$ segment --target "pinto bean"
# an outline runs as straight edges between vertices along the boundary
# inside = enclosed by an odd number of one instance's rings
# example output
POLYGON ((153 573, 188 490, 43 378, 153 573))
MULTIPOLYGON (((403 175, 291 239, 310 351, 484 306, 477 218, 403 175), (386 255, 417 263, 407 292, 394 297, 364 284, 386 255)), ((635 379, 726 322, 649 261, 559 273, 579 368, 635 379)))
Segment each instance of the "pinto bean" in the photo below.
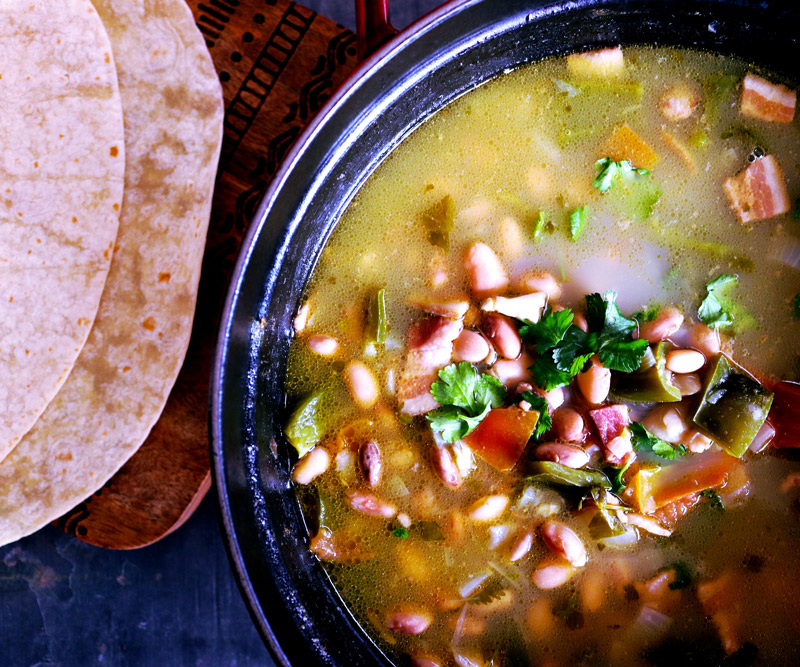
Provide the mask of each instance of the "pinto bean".
POLYGON ((380 500, 373 495, 357 491, 349 491, 346 495, 346 502, 351 508, 364 514, 386 518, 391 518, 395 516, 396 510, 394 506, 384 501, 380 500))
POLYGON ((684 374, 693 373, 701 369, 705 364, 705 357, 701 352, 691 349, 675 349, 667 353, 666 358, 666 368, 676 374, 684 374))
POLYGON ((490 348, 489 344, 481 334, 475 331, 464 329, 455 341, 453 349, 455 359, 458 361, 466 361, 472 363, 477 363, 487 358, 490 352, 490 348))
POLYGON ((303 456, 294 466, 292 473, 292 477, 296 484, 307 485, 318 476, 324 473, 329 467, 331 460, 330 456, 326 449, 318 446, 313 449, 303 456))
POLYGON ((488 313, 484 315, 482 323, 482 329, 497 351, 499 355, 507 359, 516 359, 520 354, 522 347, 522 342, 519 334, 511 319, 504 315, 497 313, 488 313))
POLYGON ((547 521, 540 527, 540 533, 547 548, 554 554, 563 558, 576 567, 583 567, 587 561, 586 549, 577 534, 565 525, 554 521, 547 521))
POLYGON ((472 290, 475 296, 479 298, 504 292, 508 285, 508 280, 505 270, 497 256, 489 246, 483 243, 475 243, 468 249, 464 261, 465 268, 469 277, 472 290))
POLYGON ((345 384, 353 400, 359 407, 364 409, 372 407, 377 402, 379 395, 379 389, 377 381, 371 370, 363 363, 359 361, 351 361, 345 367, 343 372, 345 384))
POLYGON ((406 604, 397 607, 386 613, 386 625, 387 629, 396 634, 412 635, 417 635, 426 631, 433 621, 433 616, 431 612, 420 605, 406 604))
POLYGON ((529 368, 533 363, 533 359, 527 352, 522 352, 518 358, 513 360, 508 360, 500 359, 491 367, 491 374, 496 377, 508 388, 515 387, 521 382, 530 382, 532 378, 529 368))
POLYGON ((583 439, 585 426, 583 417, 576 411, 570 408, 563 407, 556 410, 553 414, 553 425, 552 429, 554 433, 559 439, 571 442, 578 442, 583 439))
POLYGON ((463 481, 459 470, 449 450, 444 447, 434 446, 431 455, 431 462, 434 470, 439 478, 448 486, 454 489, 459 488, 463 481))
POLYGON ((361 465, 368 484, 371 488, 375 488, 380 484, 382 469, 382 463, 380 450, 377 444, 373 439, 362 446, 359 453, 361 465))
POLYGON ((322 356, 331 356, 335 355, 339 347, 338 342, 332 337, 321 335, 316 335, 308 338, 308 346, 311 351, 322 356))
POLYGON ((531 293, 535 292, 545 293, 550 301, 558 300, 562 294, 562 288, 559 282, 549 272, 533 269, 522 273, 514 282, 514 289, 519 292, 531 293))
POLYGON ((641 421, 646 429, 658 437, 668 442, 679 442, 688 427, 682 409, 668 404, 656 407, 641 421))
POLYGON ((673 384, 680 390, 682 396, 689 396, 697 394, 702 389, 702 383, 699 376, 695 373, 688 373, 675 375, 672 379, 673 384))
POLYGON ((689 346, 699 351, 709 358, 719 353, 721 349, 721 342, 719 332, 711 329, 702 323, 696 323, 689 331, 688 342, 689 346))
POLYGON ((656 317, 651 321, 641 325, 638 332, 638 338, 642 338, 647 340, 651 343, 656 343, 668 338, 678 331, 683 324, 684 318, 683 314, 676 308, 670 306, 662 308, 656 317))
POLYGON ((510 551, 509 558, 513 563, 521 559, 528 554, 532 547, 534 535, 532 531, 526 529, 515 541, 510 551))
POLYGON ((589 463, 589 456, 581 447, 570 444, 555 442, 541 444, 535 448, 534 454, 537 459, 547 461, 552 461, 568 467, 576 469, 581 468, 589 463))
POLYGON ((468 510, 468 516, 474 521, 487 522, 498 518, 504 513, 510 502, 508 497, 504 495, 499 494, 495 495, 484 496, 473 503, 468 510))
POLYGON ((559 587, 564 584, 571 578, 574 573, 574 569, 572 565, 565 561, 543 564, 533 571, 531 578, 534 585, 543 590, 549 590, 559 587))
POLYGON ((499 233, 502 243, 502 249, 507 256, 514 258, 519 257, 524 247, 523 233, 517 220, 511 217, 504 217, 499 224, 499 233))
POLYGON ((585 316, 581 313, 575 313, 573 319, 573 324, 583 331, 588 333, 588 322, 585 316))
POLYGON ((602 403, 607 397, 610 391, 611 377, 611 371, 603 367, 596 355, 591 358, 591 364, 588 369, 578 374, 577 379, 578 387, 589 404, 596 405, 602 403))

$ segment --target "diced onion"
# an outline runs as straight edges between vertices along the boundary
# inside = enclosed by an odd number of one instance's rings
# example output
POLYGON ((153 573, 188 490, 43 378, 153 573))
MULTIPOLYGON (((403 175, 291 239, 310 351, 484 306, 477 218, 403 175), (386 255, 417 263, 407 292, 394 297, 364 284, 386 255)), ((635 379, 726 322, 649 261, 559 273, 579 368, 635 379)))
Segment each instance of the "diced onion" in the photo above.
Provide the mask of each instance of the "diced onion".
POLYGON ((627 548, 637 543, 638 539, 638 534, 635 528, 631 526, 626 526, 625 532, 617 536, 614 536, 598 540, 598 543, 602 544, 607 547, 618 548, 627 548))
POLYGON ((490 538, 489 550, 494 550, 506 540, 511 530, 511 526, 507 524, 492 526, 489 528, 490 538))
POLYGON ((459 590, 459 595, 463 598, 468 598, 479 589, 489 576, 489 573, 483 573, 469 579, 464 585, 462 585, 459 590))

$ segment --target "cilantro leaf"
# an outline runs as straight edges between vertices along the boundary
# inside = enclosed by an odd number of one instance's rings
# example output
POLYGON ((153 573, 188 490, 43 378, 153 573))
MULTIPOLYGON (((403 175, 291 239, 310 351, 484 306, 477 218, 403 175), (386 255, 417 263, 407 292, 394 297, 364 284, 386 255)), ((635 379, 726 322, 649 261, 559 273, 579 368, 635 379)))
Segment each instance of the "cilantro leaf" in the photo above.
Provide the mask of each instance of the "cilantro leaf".
POLYGON ((590 212, 588 205, 574 210, 570 215, 570 237, 573 242, 577 242, 581 237, 590 212))
POLYGON ((475 429, 492 408, 502 407, 507 390, 498 379, 486 374, 479 374, 474 366, 466 361, 458 364, 451 364, 439 371, 439 380, 434 382, 431 387, 431 392, 435 399, 440 403, 441 407, 425 416, 433 430, 439 432, 446 442, 453 442, 463 438, 475 429))
POLYGON ((538 412, 539 416, 533 436, 537 440, 547 431, 552 428, 552 418, 549 413, 549 407, 544 397, 538 395, 528 391, 520 393, 519 398, 526 401, 530 404, 532 409, 538 412))
POLYGON ((622 315, 616 303, 616 292, 610 290, 605 292, 602 296, 598 293, 586 295, 587 320, 589 324, 590 331, 600 331, 610 336, 622 335, 632 333, 636 327, 636 322, 622 315))
POLYGON ((598 346, 596 334, 588 334, 575 325, 571 325, 559 346, 553 350, 552 357, 558 368, 574 376, 581 372, 591 356, 596 353, 598 346))
POLYGON ((568 372, 560 370, 553 359, 551 350, 537 359, 531 368, 536 384, 545 391, 552 391, 553 389, 567 385, 571 382, 574 376, 568 372))
POLYGON ((406 528, 402 526, 398 526, 391 532, 395 537, 401 539, 407 539, 409 536, 409 532, 406 528))
POLYGON ((731 304, 721 296, 724 287, 738 282, 738 276, 722 274, 706 285, 707 294, 698 308, 698 318, 709 327, 715 329, 732 324, 734 320, 731 304))
POLYGON ((632 446, 635 451, 644 452, 652 451, 656 455, 662 458, 670 460, 675 459, 677 455, 685 455, 687 451, 686 447, 680 444, 675 446, 659 438, 650 432, 640 422, 632 422, 629 427, 632 437, 632 446))
POLYGON ((626 487, 626 485, 623 478, 625 473, 632 464, 634 459, 630 456, 627 462, 622 468, 617 470, 614 474, 609 477, 612 484, 612 490, 619 495, 626 487))
POLYGON ((540 210, 533 225, 532 235, 534 242, 538 241, 542 235, 547 230, 548 220, 547 212, 543 210, 540 210))
POLYGON ((719 495, 715 490, 711 489, 706 489, 701 492, 701 496, 708 498, 712 507, 717 510, 724 510, 725 506, 722 500, 719 495))
POLYGON ((527 321, 519 328, 519 333, 522 339, 527 343, 535 346, 536 350, 540 355, 559 344, 572 324, 574 315, 570 308, 555 312, 549 307, 543 315, 538 323, 534 323, 527 321))
POLYGON ((630 160, 614 161, 608 156, 597 161, 594 166, 598 174, 593 182, 593 186, 603 194, 607 193, 613 186, 617 182, 625 175, 630 174, 635 174, 639 176, 646 176, 650 174, 649 170, 641 168, 634 168, 630 160))
POLYGON ((646 339, 627 340, 618 338, 607 340, 598 353, 599 359, 603 366, 611 370, 619 371, 629 373, 636 371, 640 366, 643 357, 647 350, 649 344, 646 339))

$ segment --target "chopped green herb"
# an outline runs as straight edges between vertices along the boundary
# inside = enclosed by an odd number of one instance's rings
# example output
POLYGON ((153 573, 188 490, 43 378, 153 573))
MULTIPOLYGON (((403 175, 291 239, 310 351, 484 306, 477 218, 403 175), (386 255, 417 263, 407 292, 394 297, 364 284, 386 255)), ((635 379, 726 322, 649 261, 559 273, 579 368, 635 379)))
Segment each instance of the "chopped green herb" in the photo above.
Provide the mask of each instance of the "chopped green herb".
POLYGON ((605 335, 622 335, 634 332, 637 322, 622 315, 616 303, 616 292, 608 291, 603 295, 593 293, 586 296, 587 319, 590 331, 601 331, 605 335))
POLYGON ((658 314, 660 310, 660 306, 656 305, 649 305, 647 308, 634 314, 633 319, 637 321, 640 325, 654 320, 658 314))
POLYGON ((570 237, 573 242, 577 242, 583 234, 584 228, 590 212, 589 206, 584 206, 573 211, 570 215, 570 237))
POLYGON ((533 224, 532 237, 535 242, 539 240, 542 235, 548 230, 548 216, 546 211, 540 210, 533 224))
POLYGON ((520 336, 529 344, 534 345, 537 353, 542 354, 560 343, 572 325, 574 315, 570 308, 555 312, 549 307, 537 323, 532 323, 525 320, 519 330, 520 336))
POLYGON ((505 593, 507 589, 505 584, 502 578, 498 576, 493 576, 484 583, 479 590, 471 595, 467 600, 468 603, 483 605, 490 603, 501 598, 505 593))
POLYGON ((712 507, 717 510, 724 510, 725 508, 724 504, 720 496, 715 490, 711 489, 706 489, 701 492, 702 496, 708 499, 712 507))
POLYGON ((625 175, 647 176, 651 173, 649 170, 641 168, 635 168, 629 160, 615 161, 608 157, 598 160, 595 164, 595 168, 598 174, 593 182, 593 186, 603 194, 607 193, 613 186, 617 182, 625 175))
POLYGON ((675 571, 676 576, 676 580, 668 585, 671 590, 679 590, 687 588, 692 585, 693 576, 692 572, 686 564, 681 562, 677 562, 670 567, 675 571))
POLYGON ((487 374, 479 374, 476 368, 468 362, 462 362, 458 364, 451 364, 439 371, 439 380, 434 382, 431 387, 431 392, 441 407, 426 416, 433 430, 439 432, 446 443, 462 439, 476 428, 492 408, 502 407, 507 390, 498 379, 487 374))
POLYGON ((537 411, 539 415, 535 430, 532 436, 537 440, 547 431, 552 427, 552 418, 549 413, 549 408, 547 402, 544 397, 538 395, 528 391, 520 393, 519 398, 526 401, 531 405, 532 409, 537 411))
POLYGON ((368 304, 367 315, 367 331, 366 336, 368 341, 381 345, 385 343, 387 335, 386 293, 386 289, 380 289, 371 296, 368 304))
POLYGON ((405 527, 401 526, 397 526, 392 532, 393 536, 400 539, 407 539, 409 536, 409 531, 405 527))
POLYGON ((629 459, 627 463, 621 468, 615 471, 613 475, 610 478, 612 486, 612 490, 616 493, 621 493, 626 487, 624 480, 624 474, 633 463, 633 459, 629 459))
POLYGON ((703 300, 698 310, 698 318, 709 327, 715 329, 733 324, 734 319, 730 303, 722 298, 723 287, 739 282, 737 276, 726 274, 722 274, 706 285, 707 295, 703 300))
POLYGON ((702 150, 706 148, 709 142, 709 138, 706 132, 702 128, 698 127, 691 134, 688 139, 688 142, 691 147, 697 150, 702 150))
POLYGON ((800 319, 800 294, 796 294, 792 301, 793 310, 793 314, 796 319, 800 319))
POLYGON ((629 427, 632 437, 631 441, 634 450, 640 452, 647 452, 652 451, 655 455, 665 459, 671 460, 675 459, 676 455, 685 455, 687 451, 686 446, 679 444, 674 446, 659 438, 650 432, 640 422, 632 422, 629 427))
POLYGON ((428 231, 428 241, 435 246, 442 248, 445 252, 449 252, 449 235, 454 230, 455 214, 455 204, 453 199, 450 195, 446 195, 443 199, 426 210, 422 215, 422 221, 428 231))

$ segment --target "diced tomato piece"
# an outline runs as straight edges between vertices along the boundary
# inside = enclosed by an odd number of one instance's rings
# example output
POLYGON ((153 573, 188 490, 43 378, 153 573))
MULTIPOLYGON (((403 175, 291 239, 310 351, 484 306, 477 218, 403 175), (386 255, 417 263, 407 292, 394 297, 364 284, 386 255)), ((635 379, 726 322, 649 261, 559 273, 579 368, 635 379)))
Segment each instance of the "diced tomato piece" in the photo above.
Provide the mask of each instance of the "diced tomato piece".
POLYGON ((581 78, 599 78, 618 75, 624 70, 624 59, 621 47, 607 49, 568 55, 567 60, 568 71, 574 76, 581 78))
POLYGON ((500 471, 510 470, 516 464, 533 433, 539 418, 539 413, 534 410, 525 411, 517 407, 492 409, 474 431, 464 438, 465 443, 488 463, 500 471))
POLYGON ((590 411, 589 414, 596 426, 600 439, 604 445, 620 435, 625 428, 631 424, 628 407, 624 405, 610 405, 608 406, 590 411))
POLYGON ((784 381, 776 384, 773 389, 774 393, 774 398, 769 418, 776 430, 775 436, 771 443, 771 447, 784 448, 800 448, 800 384, 794 382, 784 381))
POLYGON ((770 122, 791 123, 794 118, 797 92, 779 84, 774 84, 767 80, 748 72, 743 82, 741 98, 741 114, 757 119, 770 122))
POLYGON ((725 180, 724 188, 731 202, 732 208, 742 223, 766 219, 786 213, 791 207, 782 170, 775 156, 768 155, 756 160, 740 173, 725 180))
POLYGON ((721 486, 726 480, 729 472, 738 459, 723 452, 710 451, 699 454, 688 456, 677 462, 660 469, 641 467, 632 477, 626 495, 637 510, 647 514, 687 496, 704 490, 721 486))
POLYGON ((604 146, 604 154, 600 157, 608 157, 616 161, 629 160, 633 166, 639 168, 652 169, 660 160, 658 154, 626 124, 621 127, 616 129, 604 146))

